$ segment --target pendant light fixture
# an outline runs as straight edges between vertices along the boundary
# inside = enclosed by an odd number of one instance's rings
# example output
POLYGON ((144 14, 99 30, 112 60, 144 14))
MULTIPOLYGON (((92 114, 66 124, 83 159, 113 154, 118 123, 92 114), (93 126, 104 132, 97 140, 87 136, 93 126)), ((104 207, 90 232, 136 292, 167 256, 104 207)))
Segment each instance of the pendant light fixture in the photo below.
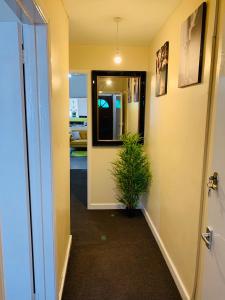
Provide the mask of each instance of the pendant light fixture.
POLYGON ((116 64, 120 64, 122 61, 122 59, 119 47, 119 22, 121 22, 121 17, 115 17, 114 20, 116 23, 116 53, 114 57, 114 63, 116 64))

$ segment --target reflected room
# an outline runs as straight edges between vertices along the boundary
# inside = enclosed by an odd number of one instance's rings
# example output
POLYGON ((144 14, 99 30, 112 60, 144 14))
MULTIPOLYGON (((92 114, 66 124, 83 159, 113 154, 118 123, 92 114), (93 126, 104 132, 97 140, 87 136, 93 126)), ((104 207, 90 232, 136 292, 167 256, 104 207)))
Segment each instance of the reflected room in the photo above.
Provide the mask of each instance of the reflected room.
MULTIPOLYGON (((119 72, 113 71, 106 74, 96 74, 95 79, 93 79, 93 125, 93 141, 96 145, 107 144, 112 145, 121 144, 121 135, 128 133, 138 133, 143 136, 144 107, 145 89, 145 82, 143 74, 121 74, 114 74, 119 72)), ((104 71, 95 71, 101 73, 104 71)), ((143 71, 138 73, 144 73, 143 71)))

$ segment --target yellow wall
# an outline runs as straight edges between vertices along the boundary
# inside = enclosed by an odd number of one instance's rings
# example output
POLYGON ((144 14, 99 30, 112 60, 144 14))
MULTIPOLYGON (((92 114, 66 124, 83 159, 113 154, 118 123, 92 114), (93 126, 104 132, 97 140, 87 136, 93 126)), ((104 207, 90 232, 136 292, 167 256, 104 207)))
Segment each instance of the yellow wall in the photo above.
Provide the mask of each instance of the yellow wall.
POLYGON ((143 71, 147 70, 148 61, 147 52, 147 47, 121 47, 121 52, 123 59, 122 63, 119 65, 114 65, 113 58, 115 54, 115 47, 109 46, 98 46, 78 45, 70 44, 70 70, 85 70, 87 71, 94 70, 143 70, 143 71))
POLYGON ((166 23, 155 36, 151 43, 149 53, 150 70, 149 75, 149 88, 147 101, 145 143, 145 148, 152 162, 153 181, 150 193, 145 202, 145 206, 150 217, 157 230, 162 241, 187 291, 188 296, 192 295, 194 285, 198 240, 199 219, 200 215, 202 190, 203 162, 205 143, 208 101, 208 93, 214 12, 214 0, 208 0, 207 24, 204 54, 204 63, 202 84, 184 88, 178 88, 178 79, 181 23, 203 2, 199 0, 186 1, 184 0, 170 17, 166 23), (159 98, 155 98, 155 52, 167 41, 169 41, 169 61, 168 84, 168 94, 159 98))
POLYGON ((56 235, 56 252, 57 274, 57 279, 58 291, 60 287, 62 278, 62 273, 70 231, 70 197, 69 150, 69 136, 68 131, 69 109, 69 84, 68 80, 69 66, 69 36, 68 19, 61 1, 59 0, 38 0, 38 3, 46 18, 49 26, 49 42, 51 66, 52 85, 51 86, 52 90, 51 105, 52 139, 53 163, 53 177, 54 199, 55 213, 56 235))
POLYGON ((99 204, 108 205, 117 203, 115 198, 114 185, 110 172, 111 162, 115 157, 118 149, 117 147, 93 147, 92 144, 91 102, 91 70, 134 70, 147 71, 148 61, 148 49, 145 47, 122 47, 121 51, 123 58, 123 62, 120 66, 116 66, 113 61, 113 58, 115 54, 115 48, 110 46, 84 46, 70 45, 70 71, 86 72, 89 76, 88 85, 88 188, 89 206, 93 205, 97 208, 99 204))

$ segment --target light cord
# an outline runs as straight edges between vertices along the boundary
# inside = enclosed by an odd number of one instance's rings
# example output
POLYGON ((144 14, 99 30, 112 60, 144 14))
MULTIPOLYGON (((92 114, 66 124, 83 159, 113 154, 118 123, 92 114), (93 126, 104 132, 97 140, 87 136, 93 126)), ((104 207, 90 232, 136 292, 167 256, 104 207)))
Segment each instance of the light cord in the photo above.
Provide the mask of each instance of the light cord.
POLYGON ((116 34, 116 52, 119 53, 119 20, 116 20, 117 27, 116 34))

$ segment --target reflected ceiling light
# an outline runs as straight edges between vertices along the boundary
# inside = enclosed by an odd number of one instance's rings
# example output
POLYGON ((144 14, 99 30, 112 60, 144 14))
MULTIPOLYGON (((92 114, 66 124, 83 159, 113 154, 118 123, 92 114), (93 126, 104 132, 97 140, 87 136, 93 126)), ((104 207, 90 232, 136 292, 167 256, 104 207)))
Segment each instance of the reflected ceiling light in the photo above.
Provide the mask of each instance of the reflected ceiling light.
POLYGON ((112 80, 111 79, 107 79, 106 82, 107 86, 111 86, 112 84, 112 80))
POLYGON ((114 20, 116 23, 116 53, 114 57, 114 63, 116 64, 120 64, 122 62, 122 58, 120 53, 119 44, 119 21, 120 23, 122 19, 120 18, 122 17, 115 17, 114 20))
POLYGON ((72 76, 72 74, 70 72, 68 75, 68 78, 71 78, 72 76))

